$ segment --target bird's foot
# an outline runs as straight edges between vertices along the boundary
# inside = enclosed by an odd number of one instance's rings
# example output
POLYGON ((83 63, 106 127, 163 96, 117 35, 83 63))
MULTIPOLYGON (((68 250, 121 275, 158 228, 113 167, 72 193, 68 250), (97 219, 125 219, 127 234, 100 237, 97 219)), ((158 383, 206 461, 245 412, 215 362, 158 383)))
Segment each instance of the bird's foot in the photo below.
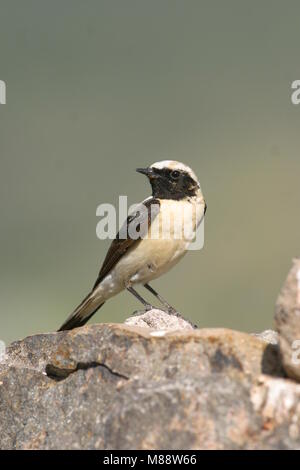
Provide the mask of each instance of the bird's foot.
POLYGON ((129 316, 132 317, 139 316, 145 313, 145 310, 136 310, 129 316))
POLYGON ((155 309, 157 308, 149 304, 147 304, 143 310, 137 310, 133 312, 130 316, 137 316, 142 315, 151 310, 155 309))
POLYGON ((189 323, 194 329, 198 329, 198 326, 190 321, 190 320, 186 318, 178 311, 174 308, 170 306, 170 307, 167 308, 163 310, 170 315, 173 315, 182 319, 189 323))
POLYGON ((150 305, 147 309, 146 305, 144 310, 137 310, 132 313, 131 316, 132 317, 140 316, 144 314, 153 309, 156 310, 161 310, 161 311, 166 313, 169 315, 173 315, 182 319, 190 324, 193 328, 194 329, 198 329, 198 326, 194 324, 189 320, 182 315, 182 314, 172 307, 168 308, 159 308, 150 305))
POLYGON ((145 311, 149 311, 157 308, 151 305, 152 304, 148 304, 146 305, 145 306, 145 311))
POLYGON ((178 312, 174 307, 168 306, 163 307, 165 308, 160 308, 161 310, 170 315, 179 316, 179 317, 182 316, 180 312, 178 312))

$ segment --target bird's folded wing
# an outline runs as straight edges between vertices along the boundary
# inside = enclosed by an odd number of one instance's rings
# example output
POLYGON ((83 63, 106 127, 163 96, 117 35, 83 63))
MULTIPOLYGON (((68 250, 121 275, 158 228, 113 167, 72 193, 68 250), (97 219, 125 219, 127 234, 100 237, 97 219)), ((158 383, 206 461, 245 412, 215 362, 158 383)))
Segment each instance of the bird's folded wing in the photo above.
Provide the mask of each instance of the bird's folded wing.
POLYGON ((105 258, 97 279, 93 288, 93 291, 108 274, 126 252, 130 249, 144 237, 146 236, 151 225, 151 224, 158 214, 160 209, 160 203, 158 199, 151 197, 142 202, 127 219, 116 237, 112 242, 105 258), (134 224, 137 232, 138 232, 138 238, 130 238, 130 229, 129 231, 130 224, 134 224))

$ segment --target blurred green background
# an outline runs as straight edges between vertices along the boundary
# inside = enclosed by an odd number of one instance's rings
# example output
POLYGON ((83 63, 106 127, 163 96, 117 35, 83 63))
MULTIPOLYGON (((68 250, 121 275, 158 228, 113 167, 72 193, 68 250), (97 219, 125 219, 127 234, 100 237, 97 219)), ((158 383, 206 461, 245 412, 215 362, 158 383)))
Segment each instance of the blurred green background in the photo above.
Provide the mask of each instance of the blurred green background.
MULTIPOLYGON (((202 251, 190 253, 172 272, 152 284, 179 310, 201 326, 229 327, 253 332, 271 327, 275 300, 294 256, 299 253, 300 239, 299 199, 300 145, 300 108, 291 104, 291 82, 300 78, 299 35, 300 1, 186 0, 51 0, 0 0, 0 78, 7 83, 7 105, 0 105, 0 191, 1 223, 0 338, 7 342, 30 334, 55 330, 93 285, 109 243, 96 239, 96 207, 103 202, 117 203, 119 194, 128 194, 130 204, 138 201, 151 193, 146 181, 134 168, 166 158, 180 160, 190 165, 199 176, 208 207, 205 229, 205 245, 202 251)), ((129 293, 123 293, 110 301, 92 319, 96 322, 121 322, 140 305, 129 293)))

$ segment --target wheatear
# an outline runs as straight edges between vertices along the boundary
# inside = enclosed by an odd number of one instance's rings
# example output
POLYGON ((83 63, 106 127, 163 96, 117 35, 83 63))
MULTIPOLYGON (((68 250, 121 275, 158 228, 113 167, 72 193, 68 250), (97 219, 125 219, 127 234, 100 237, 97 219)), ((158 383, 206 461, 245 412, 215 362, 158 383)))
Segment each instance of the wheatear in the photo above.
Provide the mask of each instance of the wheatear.
POLYGON ((187 166, 182 163, 170 160, 157 162, 146 168, 138 168, 137 171, 147 176, 152 187, 152 196, 143 201, 128 218, 109 248, 98 277, 92 290, 69 316, 58 331, 71 329, 84 325, 99 308, 109 299, 125 289, 132 293, 147 309, 154 308, 143 299, 132 286, 136 284, 141 284, 159 299, 162 304, 170 311, 175 311, 148 283, 171 269, 185 254, 203 218, 207 207, 201 191, 199 182, 194 172, 187 166), (138 236, 130 236, 134 224, 138 230, 138 236))

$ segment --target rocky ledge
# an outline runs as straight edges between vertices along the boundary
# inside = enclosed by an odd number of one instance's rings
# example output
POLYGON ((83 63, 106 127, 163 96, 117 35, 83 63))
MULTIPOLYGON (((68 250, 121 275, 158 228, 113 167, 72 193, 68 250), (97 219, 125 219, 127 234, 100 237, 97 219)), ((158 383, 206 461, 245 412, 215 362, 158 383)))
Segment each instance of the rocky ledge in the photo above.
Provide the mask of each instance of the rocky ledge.
POLYGON ((296 260, 278 300, 276 310, 276 331, 269 331, 256 335, 223 329, 195 329, 181 318, 157 310, 131 317, 123 324, 106 324, 90 325, 67 332, 35 335, 13 343, 8 348, 0 366, 0 449, 279 449, 300 449, 300 397, 299 370, 292 362, 289 346, 299 331, 300 289, 298 279, 298 260, 296 260))

